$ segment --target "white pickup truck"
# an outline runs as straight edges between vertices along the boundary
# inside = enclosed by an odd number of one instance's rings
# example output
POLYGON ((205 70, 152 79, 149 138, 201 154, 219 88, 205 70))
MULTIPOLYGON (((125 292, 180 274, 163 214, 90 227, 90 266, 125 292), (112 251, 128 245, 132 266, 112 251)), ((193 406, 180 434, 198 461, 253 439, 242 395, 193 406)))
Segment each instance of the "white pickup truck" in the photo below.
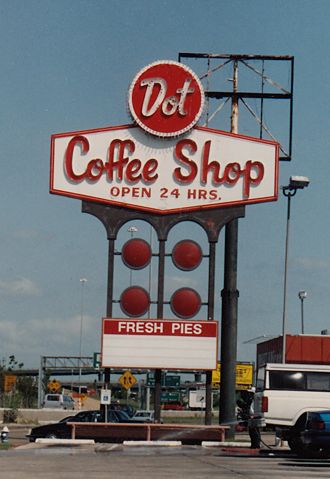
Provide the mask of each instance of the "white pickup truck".
POLYGON ((330 366, 317 365, 297 364, 268 363, 257 371, 257 391, 255 395, 254 406, 255 416, 264 418, 266 426, 273 426, 284 440, 288 441, 290 448, 297 453, 301 447, 300 434, 305 426, 308 411, 314 411, 330 409, 330 366))

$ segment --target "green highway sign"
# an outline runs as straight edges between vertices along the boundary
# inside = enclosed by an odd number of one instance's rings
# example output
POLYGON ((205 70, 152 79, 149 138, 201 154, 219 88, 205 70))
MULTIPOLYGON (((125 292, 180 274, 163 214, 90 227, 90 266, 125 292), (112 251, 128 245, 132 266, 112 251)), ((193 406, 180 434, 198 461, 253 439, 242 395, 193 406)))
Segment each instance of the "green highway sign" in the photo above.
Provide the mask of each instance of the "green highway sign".
MULTIPOLYGON (((180 376, 178 375, 169 375, 162 373, 161 386, 164 387, 180 387, 180 376)), ((154 387, 155 385, 155 378, 153 373, 148 373, 147 376, 147 380, 146 384, 150 387, 154 387)))

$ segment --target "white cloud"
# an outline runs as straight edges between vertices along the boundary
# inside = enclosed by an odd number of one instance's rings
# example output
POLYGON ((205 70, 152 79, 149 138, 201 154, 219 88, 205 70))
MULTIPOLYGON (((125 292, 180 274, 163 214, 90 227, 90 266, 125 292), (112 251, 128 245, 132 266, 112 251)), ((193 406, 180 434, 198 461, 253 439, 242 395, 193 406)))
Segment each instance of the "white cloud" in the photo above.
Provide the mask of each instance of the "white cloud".
POLYGON ((328 270, 330 266, 330 261, 327 259, 317 259, 309 257, 300 257, 295 259, 295 264, 302 269, 303 269, 309 272, 312 272, 328 270))
POLYGON ((38 287, 30 278, 21 277, 16 279, 9 281, 0 280, 0 295, 7 296, 13 296, 17 297, 28 296, 38 296, 42 293, 38 287))
MULTIPOLYGON (((0 336, 2 345, 1 358, 14 354, 17 360, 22 362, 28 367, 38 367, 41 356, 78 356, 80 343, 80 331, 81 317, 78 315, 68 318, 53 318, 33 319, 29 320, 24 318, 19 321, 12 321, 4 320, 0 321, 0 336)), ((96 351, 100 351, 101 333, 101 320, 87 315, 83 317, 83 326, 82 355, 89 355, 96 351)))

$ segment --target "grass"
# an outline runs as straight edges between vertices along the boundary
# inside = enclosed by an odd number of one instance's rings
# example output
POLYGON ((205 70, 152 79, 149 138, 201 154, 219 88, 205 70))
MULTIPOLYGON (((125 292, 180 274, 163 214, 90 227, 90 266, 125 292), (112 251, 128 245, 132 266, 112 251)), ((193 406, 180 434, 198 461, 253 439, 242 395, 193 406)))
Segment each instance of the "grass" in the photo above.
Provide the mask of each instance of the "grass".
POLYGON ((5 443, 0 443, 0 450, 7 450, 11 447, 10 446, 9 442, 3 442, 5 443))

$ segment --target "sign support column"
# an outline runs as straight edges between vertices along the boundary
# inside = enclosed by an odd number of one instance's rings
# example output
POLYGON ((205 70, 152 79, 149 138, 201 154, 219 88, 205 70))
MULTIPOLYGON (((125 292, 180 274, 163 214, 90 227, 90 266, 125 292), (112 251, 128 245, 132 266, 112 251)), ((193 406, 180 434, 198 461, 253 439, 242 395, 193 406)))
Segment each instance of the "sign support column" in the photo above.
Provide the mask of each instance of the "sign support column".
MULTIPOLYGON (((227 424, 231 426, 227 434, 228 439, 234 438, 234 429, 236 402, 236 372, 237 350, 237 306, 239 293, 237 289, 237 267, 238 233, 238 219, 234 219, 226 225, 225 242, 225 263, 224 288, 221 293, 222 297, 222 316, 221 339, 221 359, 222 369, 219 418, 220 424, 227 424)), ((236 60, 234 63, 233 82, 233 90, 231 122, 231 133, 238 133, 238 99, 237 95, 238 79, 238 64, 236 60)))

